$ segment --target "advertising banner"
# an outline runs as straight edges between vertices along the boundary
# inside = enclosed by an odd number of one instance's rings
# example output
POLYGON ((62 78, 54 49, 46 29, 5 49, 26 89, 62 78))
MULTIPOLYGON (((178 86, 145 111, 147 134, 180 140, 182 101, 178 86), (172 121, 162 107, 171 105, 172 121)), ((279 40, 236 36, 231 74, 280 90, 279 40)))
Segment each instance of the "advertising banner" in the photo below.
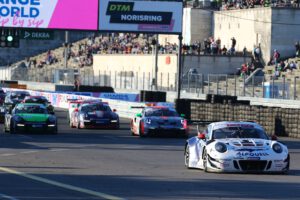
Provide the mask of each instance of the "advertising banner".
POLYGON ((162 1, 129 0, 100 0, 99 17, 99 27, 100 31, 107 31, 130 32, 140 32, 163 33, 182 33, 182 2, 162 1))
POLYGON ((0 27, 11 27, 34 28, 68 29, 75 30, 98 30, 98 19, 99 0, 88 0, 88 2, 80 0, 0 0, 0 27))

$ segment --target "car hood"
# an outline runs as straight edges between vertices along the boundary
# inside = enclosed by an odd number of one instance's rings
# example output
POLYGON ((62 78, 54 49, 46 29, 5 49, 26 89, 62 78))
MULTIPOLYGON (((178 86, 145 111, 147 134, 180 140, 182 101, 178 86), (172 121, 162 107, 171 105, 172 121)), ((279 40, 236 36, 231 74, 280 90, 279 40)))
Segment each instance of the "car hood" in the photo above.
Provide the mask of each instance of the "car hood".
POLYGON ((272 142, 271 140, 262 139, 252 138, 229 138, 227 139, 217 139, 216 142, 221 142, 226 143, 226 144, 236 148, 247 148, 251 149, 264 148, 270 147, 272 142))
POLYGON ((112 113, 111 112, 101 111, 94 111, 96 112, 91 112, 87 113, 88 117, 91 118, 102 118, 100 119, 105 118, 110 118, 112 117, 112 113))
POLYGON ((157 122, 172 122, 179 121, 183 118, 179 117, 170 117, 172 116, 165 117, 153 116, 149 116, 151 117, 146 117, 146 119, 150 119, 157 122))
POLYGON ((22 117, 25 121, 32 122, 44 122, 48 120, 49 116, 48 114, 35 114, 29 113, 31 114, 21 113, 23 114, 18 114, 16 115, 22 117))

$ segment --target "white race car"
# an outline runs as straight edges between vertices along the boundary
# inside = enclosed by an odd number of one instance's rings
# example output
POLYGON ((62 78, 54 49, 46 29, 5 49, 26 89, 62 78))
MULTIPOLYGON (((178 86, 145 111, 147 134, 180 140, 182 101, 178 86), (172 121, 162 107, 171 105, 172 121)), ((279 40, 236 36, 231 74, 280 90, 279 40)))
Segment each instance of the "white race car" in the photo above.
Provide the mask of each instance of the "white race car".
POLYGON ((185 166, 188 168, 198 168, 210 172, 242 172, 285 173, 289 171, 290 159, 288 149, 284 144, 275 140, 275 138, 271 139, 269 137, 261 126, 256 123, 250 122, 228 122, 217 122, 209 124, 206 130, 194 137, 187 140, 185 147, 185 166))

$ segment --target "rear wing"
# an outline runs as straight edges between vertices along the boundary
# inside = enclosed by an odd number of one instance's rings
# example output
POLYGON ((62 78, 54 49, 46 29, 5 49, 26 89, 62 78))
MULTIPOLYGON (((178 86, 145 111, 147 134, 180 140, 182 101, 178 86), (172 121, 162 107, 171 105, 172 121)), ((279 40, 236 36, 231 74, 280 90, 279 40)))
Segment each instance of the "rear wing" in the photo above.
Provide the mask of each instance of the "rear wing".
POLYGON ((197 125, 197 132, 201 131, 199 129, 200 126, 205 126, 215 122, 217 121, 210 121, 196 120, 190 120, 187 122, 191 125, 197 125))

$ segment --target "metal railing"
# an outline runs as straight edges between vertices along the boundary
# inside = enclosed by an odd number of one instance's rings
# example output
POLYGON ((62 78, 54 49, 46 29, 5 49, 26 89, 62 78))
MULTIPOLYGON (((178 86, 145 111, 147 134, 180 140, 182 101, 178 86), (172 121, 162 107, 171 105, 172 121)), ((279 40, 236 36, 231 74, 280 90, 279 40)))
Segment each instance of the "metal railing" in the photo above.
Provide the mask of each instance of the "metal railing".
MULTIPOLYGON (((299 99, 300 85, 300 81, 298 76, 287 78, 284 76, 279 78, 271 76, 251 76, 247 77, 243 76, 220 74, 211 74, 207 75, 201 74, 183 74, 182 79, 181 90, 191 93, 200 94, 215 94, 237 96, 257 97, 283 99, 292 99, 297 100, 299 99)), ((75 73, 79 76, 80 83, 83 85, 106 86, 110 86, 116 89, 131 90, 154 90, 154 80, 151 72, 116 71, 95 71, 91 68, 84 68, 75 73)), ((13 68, 2 68, 0 71, 1 80, 19 80, 39 82, 45 82, 69 85, 74 85, 74 74, 62 73, 57 73, 57 70, 65 70, 63 69, 50 69, 44 68, 40 69, 36 68, 32 69, 13 68)), ((176 73, 158 73, 157 86, 158 90, 163 91, 176 91, 177 75, 176 73)))

